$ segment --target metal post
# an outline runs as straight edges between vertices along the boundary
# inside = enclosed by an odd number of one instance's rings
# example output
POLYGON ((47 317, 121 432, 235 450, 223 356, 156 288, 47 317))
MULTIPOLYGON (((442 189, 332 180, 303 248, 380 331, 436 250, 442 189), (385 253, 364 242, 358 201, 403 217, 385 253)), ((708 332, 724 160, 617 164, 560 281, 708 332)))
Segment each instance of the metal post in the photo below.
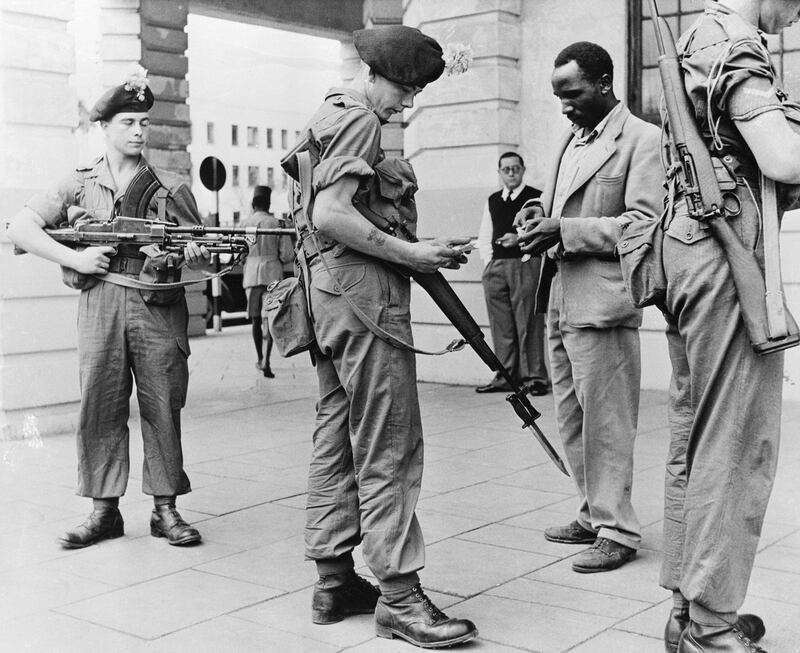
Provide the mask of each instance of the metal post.
MULTIPOLYGON (((216 276, 212 279, 212 300, 213 330, 220 333, 222 329, 221 318, 221 308, 220 304, 221 290, 221 281, 220 277, 216 276)), ((215 227, 219 227, 220 223, 219 190, 215 191, 216 206, 215 219, 215 227)), ((219 273, 219 256, 213 253, 214 261, 214 272, 219 273)), ((216 169, 214 176, 216 182, 216 169)))

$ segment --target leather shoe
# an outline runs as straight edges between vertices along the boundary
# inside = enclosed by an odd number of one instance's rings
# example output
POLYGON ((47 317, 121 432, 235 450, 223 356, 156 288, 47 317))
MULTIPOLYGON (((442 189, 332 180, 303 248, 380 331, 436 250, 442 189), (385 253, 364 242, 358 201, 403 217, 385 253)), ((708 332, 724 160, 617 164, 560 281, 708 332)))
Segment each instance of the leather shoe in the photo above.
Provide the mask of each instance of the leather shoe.
POLYGON ((556 527, 552 527, 545 529, 544 536, 547 541, 559 543, 574 544, 593 544, 597 536, 595 532, 584 528, 576 519, 566 526, 556 527))
POLYGON ((475 390, 478 393, 512 392, 511 386, 503 380, 494 380, 485 385, 476 387, 475 390))
POLYGON ((380 594, 380 590, 350 569, 347 573, 333 574, 320 577, 315 585, 312 600, 312 622, 316 624, 330 624, 339 622, 349 615, 373 613, 380 594))
MULTIPOLYGON (((677 653, 680 636, 690 624, 689 607, 681 608, 672 608, 665 627, 664 636, 665 647, 668 653, 677 653)), ((761 618, 752 614, 739 614, 735 628, 753 642, 758 642, 765 634, 765 627, 761 618)))
POLYGON ((64 549, 72 549, 83 548, 105 539, 114 539, 124 535, 124 522, 118 508, 102 510, 94 509, 85 522, 74 529, 63 534, 58 541, 64 549))
POLYGON ((183 519, 174 506, 167 504, 154 507, 151 517, 150 524, 151 536, 156 537, 165 537, 170 545, 183 546, 199 543, 202 539, 200 533, 183 519))
POLYGON ((549 394, 549 387, 547 383, 540 381, 534 381, 526 386, 529 393, 533 396, 543 396, 549 394))
POLYGON ((464 619, 452 619, 439 610, 424 593, 421 586, 417 584, 405 592, 389 597, 382 595, 378 601, 375 611, 376 636, 392 639, 395 635, 421 648, 434 648, 447 647, 474 639, 478 634, 477 628, 471 621, 464 619))
POLYGON ((592 547, 579 554, 574 560, 572 566, 573 571, 580 573, 592 573, 610 571, 618 568, 633 559, 636 555, 636 550, 606 538, 598 537, 592 547))
POLYGON ((702 625, 691 621, 689 625, 682 633, 678 646, 678 653, 766 653, 766 651, 746 636, 738 629, 737 625, 711 626, 702 625))

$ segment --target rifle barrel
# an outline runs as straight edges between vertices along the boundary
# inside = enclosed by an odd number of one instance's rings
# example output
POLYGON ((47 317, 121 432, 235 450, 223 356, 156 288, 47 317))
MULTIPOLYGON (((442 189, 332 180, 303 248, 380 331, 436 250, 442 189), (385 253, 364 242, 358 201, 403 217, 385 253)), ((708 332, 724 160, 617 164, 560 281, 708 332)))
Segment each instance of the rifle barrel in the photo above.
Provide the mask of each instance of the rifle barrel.
POLYGON ((659 16, 656 0, 649 0, 651 19, 656 27, 655 32, 656 42, 658 51, 661 56, 666 54, 664 39, 661 30, 656 26, 661 25, 666 25, 665 20, 659 16))

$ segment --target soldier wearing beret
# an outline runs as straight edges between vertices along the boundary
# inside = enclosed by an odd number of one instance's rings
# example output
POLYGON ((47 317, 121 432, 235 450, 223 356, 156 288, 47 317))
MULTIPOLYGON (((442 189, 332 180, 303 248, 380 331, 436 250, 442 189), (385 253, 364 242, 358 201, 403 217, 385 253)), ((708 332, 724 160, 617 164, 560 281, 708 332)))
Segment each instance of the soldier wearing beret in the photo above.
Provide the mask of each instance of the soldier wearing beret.
MULTIPOLYGON (((82 548, 102 540, 123 536, 125 527, 117 503, 126 490, 129 468, 129 401, 134 377, 136 382, 144 448, 143 491, 155 498, 150 525, 152 536, 165 538, 172 546, 200 543, 201 535, 181 518, 175 507, 176 496, 190 491, 190 482, 184 470, 179 413, 185 402, 188 378, 187 309, 182 288, 140 290, 103 280, 108 271, 134 278, 143 270, 157 269, 165 256, 182 257, 150 250, 149 254, 104 246, 73 250, 50 238, 43 228, 74 224, 78 220, 110 221, 126 197, 128 183, 147 163, 142 155, 149 127, 148 112, 155 100, 141 72, 106 92, 92 108, 90 119, 101 123, 107 151, 88 166, 79 168, 49 189, 31 198, 9 225, 8 236, 17 246, 63 266, 65 283, 81 290, 78 314, 78 350, 80 369, 81 401, 77 433, 78 473, 77 495, 93 498, 94 509, 86 521, 58 539, 63 548, 82 548)), ((167 173, 157 173, 164 190, 156 193, 148 210, 153 216, 161 212, 171 223, 200 224, 195 201, 186 185, 167 182, 167 173)), ((191 242, 182 253, 188 268, 206 268, 211 258, 205 248, 191 242)))
MULTIPOLYGON (((314 205, 312 219, 317 236, 301 232, 302 253, 309 263, 311 307, 319 350, 316 357, 320 392, 311 458, 305 538, 307 558, 315 561, 319 575, 312 598, 312 621, 331 624, 351 614, 375 612, 376 633, 382 637, 399 636, 418 646, 433 648, 466 642, 478 634, 469 620, 447 618, 422 591, 418 574, 424 563, 424 544, 415 509, 421 485, 423 446, 414 353, 379 338, 366 320, 398 339, 410 343, 409 281, 389 265, 395 263, 420 272, 433 272, 442 267, 457 268, 464 256, 438 239, 415 243, 387 232, 365 217, 364 199, 372 191, 388 202, 402 198, 412 209, 416 180, 407 161, 386 158, 381 148, 381 125, 413 104, 416 94, 442 74, 444 66, 440 44, 414 28, 397 26, 355 31, 354 42, 363 64, 346 88, 333 88, 302 133, 310 133, 322 152, 313 171, 314 205), (352 551, 360 542, 367 565, 379 583, 379 590, 355 573, 352 551), (392 180, 382 176, 390 168, 392 180)), ((413 231, 415 214, 406 221, 404 228, 413 231)))

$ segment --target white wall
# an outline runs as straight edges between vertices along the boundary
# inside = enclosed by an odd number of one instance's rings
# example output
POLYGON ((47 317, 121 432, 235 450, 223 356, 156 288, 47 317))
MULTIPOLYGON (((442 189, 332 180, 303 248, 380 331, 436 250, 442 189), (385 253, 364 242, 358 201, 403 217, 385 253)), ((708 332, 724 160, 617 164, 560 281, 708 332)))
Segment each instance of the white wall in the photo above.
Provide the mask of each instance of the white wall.
POLYGON ((281 146, 281 129, 288 130, 288 148, 294 144, 296 131, 301 129, 321 102, 327 89, 340 83, 340 41, 281 31, 270 28, 190 14, 188 22, 189 46, 189 102, 192 120, 192 144, 189 149, 193 161, 194 191, 203 214, 215 212, 215 196, 199 182, 199 165, 206 156, 214 155, 226 165, 227 183, 220 192, 220 210, 222 223, 231 221, 234 210, 246 215, 252 198, 252 188, 248 187, 248 166, 259 166, 261 185, 267 185, 267 167, 274 170, 272 203, 275 214, 287 211, 286 191, 279 162, 286 152, 281 146), (258 127, 258 147, 247 147, 247 126, 258 127), (207 143, 206 122, 215 123, 215 144, 207 143), (232 165, 239 165, 239 188, 232 187, 232 165), (231 127, 238 124, 238 146, 231 146, 231 127), (266 130, 269 126, 273 132, 273 149, 266 148, 266 130))

